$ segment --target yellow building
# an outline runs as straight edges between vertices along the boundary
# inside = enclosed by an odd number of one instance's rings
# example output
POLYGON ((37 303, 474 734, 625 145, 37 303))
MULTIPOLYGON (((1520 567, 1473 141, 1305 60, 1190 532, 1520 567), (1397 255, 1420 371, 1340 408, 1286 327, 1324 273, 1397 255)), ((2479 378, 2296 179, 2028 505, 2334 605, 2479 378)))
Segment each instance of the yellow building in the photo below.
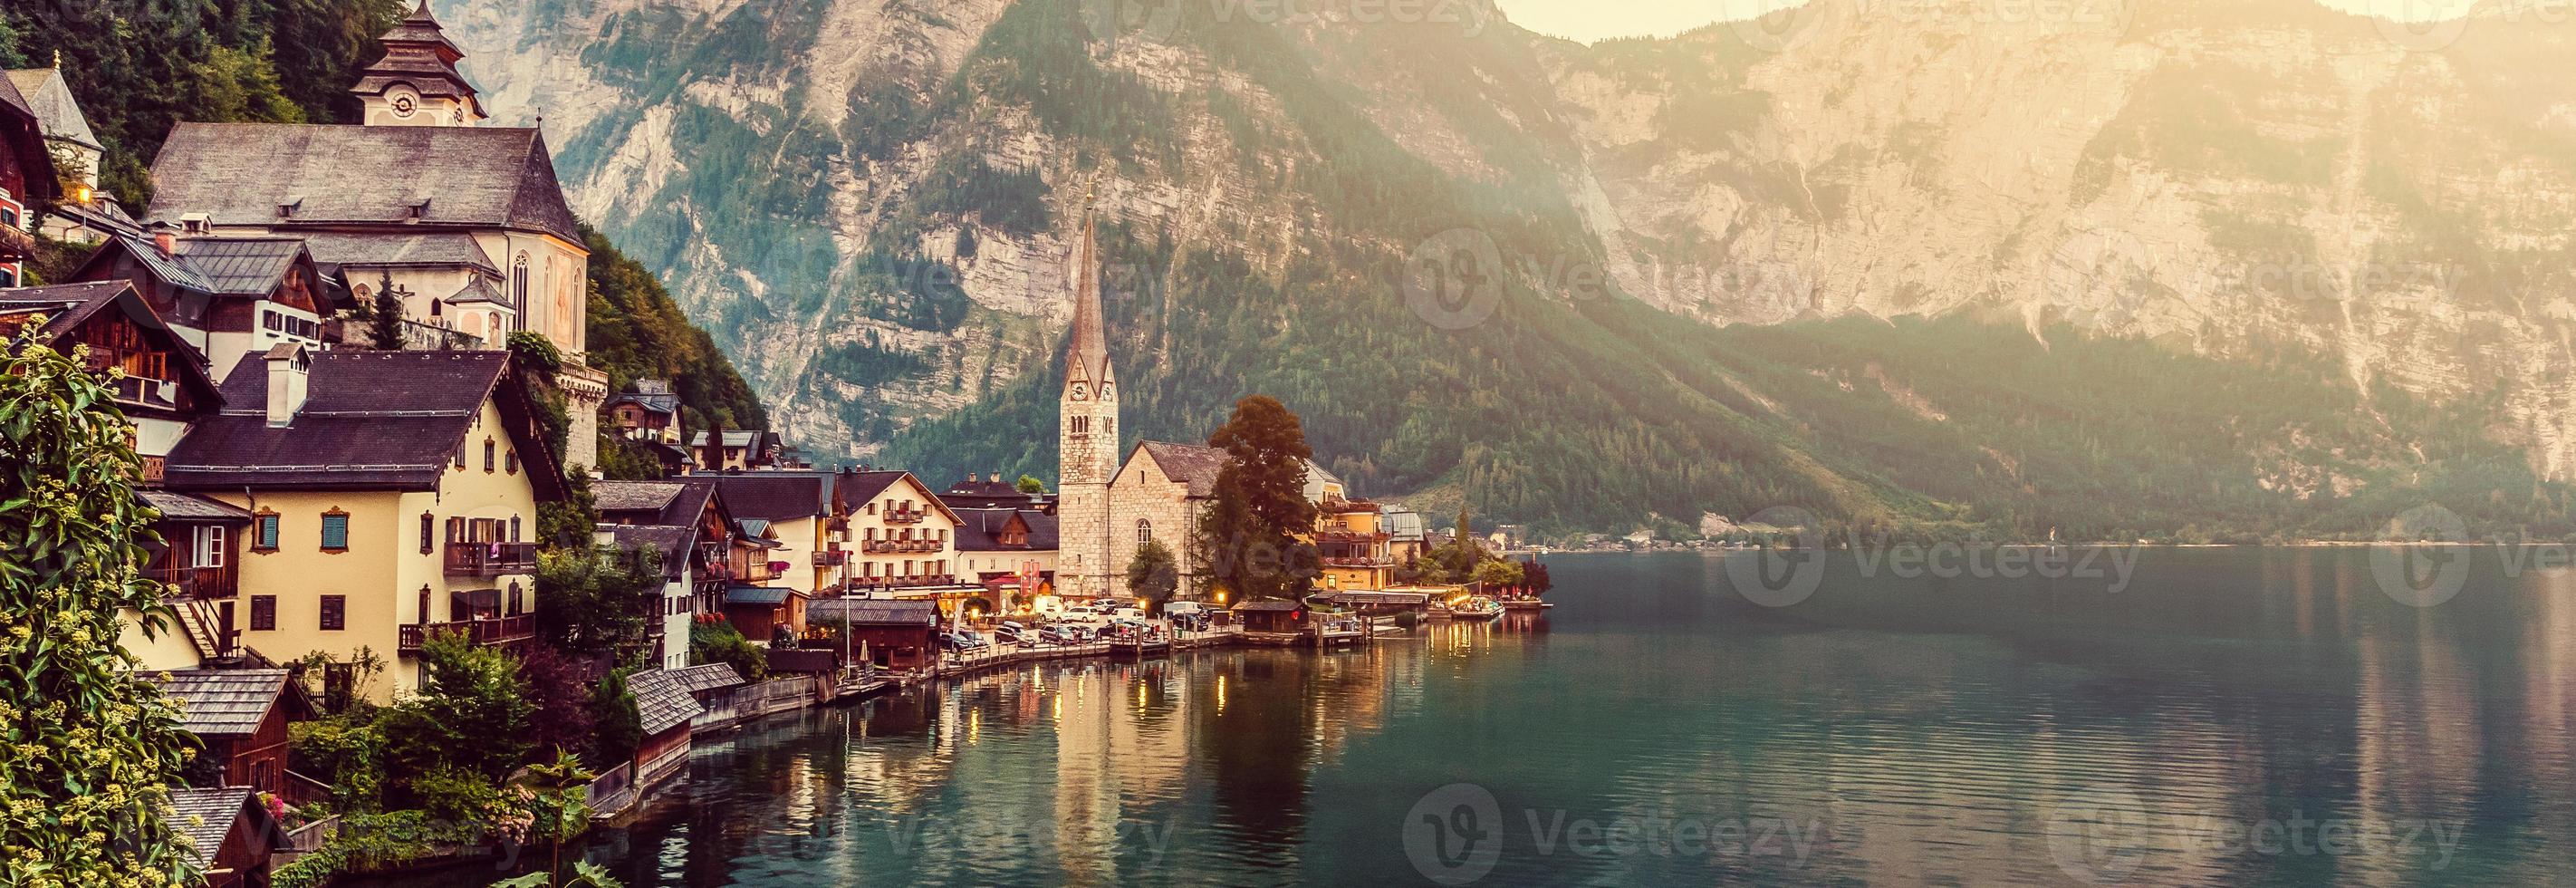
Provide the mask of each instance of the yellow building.
POLYGON ((1321 563, 1321 576, 1316 584, 1322 591, 1366 591, 1387 589, 1395 585, 1393 573, 1397 563, 1390 551, 1390 535, 1381 508, 1372 501, 1348 499, 1343 495, 1338 481, 1333 481, 1318 504, 1317 525, 1309 540, 1317 547, 1321 563))
POLYGON ((378 701, 417 688, 420 643, 433 632, 459 632, 481 644, 515 646, 533 639, 536 503, 562 498, 561 471, 538 436, 535 410, 506 352, 314 352, 290 344, 242 362, 222 385, 226 410, 197 424, 171 453, 165 475, 168 489, 197 493, 249 512, 237 572, 244 622, 243 645, 274 661, 320 653, 343 663, 369 651, 383 661, 386 680, 357 690, 378 701))

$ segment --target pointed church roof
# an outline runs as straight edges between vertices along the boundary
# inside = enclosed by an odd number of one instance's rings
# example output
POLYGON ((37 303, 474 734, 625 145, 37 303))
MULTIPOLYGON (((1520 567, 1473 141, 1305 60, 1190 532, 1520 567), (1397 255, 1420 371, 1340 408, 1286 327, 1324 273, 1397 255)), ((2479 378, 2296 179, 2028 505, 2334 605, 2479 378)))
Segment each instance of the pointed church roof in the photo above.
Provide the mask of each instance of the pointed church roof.
POLYGON ((484 113, 474 88, 454 66, 464 55, 463 51, 445 37, 443 28, 429 11, 426 0, 422 0, 414 10, 380 38, 386 54, 363 72, 351 92, 364 96, 380 95, 396 83, 409 83, 420 95, 463 99, 478 116, 484 113))
POLYGON ((1074 314, 1066 359, 1068 382, 1078 379, 1096 382, 1108 380, 1110 372, 1099 283, 1093 216, 1087 198, 1081 235, 1074 259, 1076 286, 1074 314))

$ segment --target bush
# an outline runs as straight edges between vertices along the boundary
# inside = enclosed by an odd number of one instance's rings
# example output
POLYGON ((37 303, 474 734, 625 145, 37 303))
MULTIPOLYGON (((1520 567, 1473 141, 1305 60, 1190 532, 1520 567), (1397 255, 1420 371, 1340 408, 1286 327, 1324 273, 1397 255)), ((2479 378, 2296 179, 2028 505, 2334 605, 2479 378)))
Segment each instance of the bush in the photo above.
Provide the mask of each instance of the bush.
POLYGON ((342 713, 310 721, 296 723, 289 726, 290 748, 294 759, 301 767, 331 783, 333 808, 346 813, 373 812, 381 807, 384 778, 385 738, 371 721, 372 712, 342 713))
POLYGON ((760 681, 767 675, 765 653, 754 645, 729 623, 717 622, 700 622, 693 625, 691 631, 691 661, 697 663, 726 663, 732 665, 737 674, 746 681, 760 681))

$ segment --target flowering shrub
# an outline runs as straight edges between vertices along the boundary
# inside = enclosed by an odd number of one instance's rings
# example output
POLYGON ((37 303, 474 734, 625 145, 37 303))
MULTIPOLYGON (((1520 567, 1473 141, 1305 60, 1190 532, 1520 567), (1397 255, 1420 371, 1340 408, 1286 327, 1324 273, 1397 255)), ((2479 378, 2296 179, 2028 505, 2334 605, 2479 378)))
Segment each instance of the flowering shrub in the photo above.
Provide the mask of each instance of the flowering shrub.
POLYGON ((87 368, 85 348, 66 355, 23 338, 0 365, 0 885, 165 885, 195 879, 196 864, 184 851, 184 837, 165 817, 169 787, 190 755, 193 742, 178 726, 178 713, 155 687, 136 678, 133 658, 119 646, 119 611, 137 614, 146 632, 168 631, 173 616, 162 602, 163 587, 141 576, 152 514, 133 494, 140 468, 109 388, 87 368))

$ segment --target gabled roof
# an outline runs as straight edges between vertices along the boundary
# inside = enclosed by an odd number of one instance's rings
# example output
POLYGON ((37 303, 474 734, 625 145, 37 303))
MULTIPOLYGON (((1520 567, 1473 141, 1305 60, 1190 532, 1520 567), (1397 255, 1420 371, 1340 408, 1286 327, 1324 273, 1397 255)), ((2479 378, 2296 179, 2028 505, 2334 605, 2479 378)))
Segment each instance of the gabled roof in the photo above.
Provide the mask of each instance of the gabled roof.
POLYGON ((610 398, 606 405, 611 407, 626 403, 633 403, 653 412, 665 414, 676 414, 681 406, 680 396, 671 391, 669 382, 665 380, 639 379, 634 382, 634 390, 620 393, 610 398))
POLYGON ((191 840, 190 853, 197 858, 200 866, 211 865, 226 839, 245 814, 255 817, 265 816, 261 809, 252 804, 253 789, 248 787, 226 787, 213 789, 173 788, 169 794, 169 824, 191 840))
MULTIPOLYGON (((653 670, 631 674, 627 680, 628 689, 635 696, 643 734, 656 734, 684 724, 704 712, 703 706, 690 694, 690 690, 679 678, 681 670, 653 670)), ((730 672, 730 667, 724 664, 711 664, 730 672)))
POLYGON ((179 385, 189 387, 198 404, 210 409, 226 402, 189 345, 177 337, 128 281, 116 280, 22 288, 0 289, 0 330, 10 329, 10 317, 37 314, 45 315, 46 323, 36 334, 37 339, 51 344, 103 313, 119 313, 145 331, 144 335, 156 341, 157 346, 174 357, 165 363, 179 385))
MULTIPOLYGON (((751 447, 761 440, 763 433, 756 430, 725 430, 724 435, 724 447, 751 447)), ((705 447, 708 443, 708 431, 698 431, 691 437, 691 447, 705 447)))
POLYGON ((561 473, 545 443, 535 436, 534 409, 512 374, 508 353, 496 351, 395 352, 334 350, 311 354, 306 403, 287 426, 271 427, 266 420, 268 361, 246 359, 236 366, 222 388, 229 408, 194 425, 168 456, 165 485, 173 489, 236 490, 244 488, 432 490, 466 439, 486 401, 497 401, 505 429, 540 500, 561 498, 561 473))
POLYGON ((153 165, 154 195, 146 220, 175 222, 182 214, 205 213, 216 226, 343 225, 357 223, 431 227, 514 228, 549 232, 579 248, 583 243, 542 136, 536 129, 485 127, 387 127, 236 123, 179 123, 173 127, 153 165), (281 203, 297 203, 291 216, 280 215, 281 203))
POLYGON ((463 287, 444 299, 448 304, 459 305, 475 303, 484 303, 508 306, 508 301, 490 279, 479 276, 471 276, 463 287))
POLYGON ((23 185, 28 194, 20 195, 23 203, 31 204, 51 202, 61 198, 60 186, 37 111, 7 77, 0 77, 0 138, 28 169, 23 185))
POLYGON ((1217 479, 1228 458, 1226 451, 1213 447, 1165 442, 1147 441, 1138 443, 1136 450, 1152 457, 1154 463, 1169 481, 1186 484, 1188 496, 1194 498, 1212 497, 1217 479))
POLYGON ((182 728, 200 736, 240 736, 254 733, 273 707, 279 705, 291 691, 290 672, 284 669, 198 670, 173 671, 156 677, 164 694, 181 701, 182 728))
POLYGON ((689 526, 655 525, 617 525, 601 524, 599 530, 608 535, 613 546, 619 549, 654 550, 660 554, 663 575, 670 580, 678 580, 687 564, 687 556, 694 545, 697 529, 689 526))
MULTIPOLYGON (((299 261, 310 257, 302 239, 273 237, 195 237, 174 240, 173 256, 202 276, 210 293, 232 295, 266 295, 276 292, 299 261)), ((157 254, 158 250, 145 242, 145 248, 157 254)))
POLYGON ((954 536, 954 549, 963 552, 1051 551, 1058 548, 1058 516, 1037 509, 984 508, 955 510, 958 520, 954 536), (1026 545, 1004 545, 998 539, 1014 520, 1026 527, 1028 535, 1026 545))
POLYGON ((740 686, 746 682, 728 663, 713 663, 693 666, 675 670, 662 670, 670 680, 683 690, 692 694, 702 692, 740 686))
POLYGON ((826 514, 832 496, 834 479, 832 473, 780 471, 760 471, 735 474, 692 476, 712 480, 721 492, 734 515, 740 519, 753 519, 771 522, 820 517, 826 514))
POLYGON ((958 521, 957 513, 908 471, 883 470, 879 471, 856 471, 843 474, 839 492, 840 500, 854 510, 900 483, 908 485, 930 506, 954 522, 958 521))
POLYGON ((88 123, 67 83, 57 68, 34 68, 7 71, 6 78, 38 121, 40 129, 46 137, 68 141, 93 150, 104 150, 88 123))

